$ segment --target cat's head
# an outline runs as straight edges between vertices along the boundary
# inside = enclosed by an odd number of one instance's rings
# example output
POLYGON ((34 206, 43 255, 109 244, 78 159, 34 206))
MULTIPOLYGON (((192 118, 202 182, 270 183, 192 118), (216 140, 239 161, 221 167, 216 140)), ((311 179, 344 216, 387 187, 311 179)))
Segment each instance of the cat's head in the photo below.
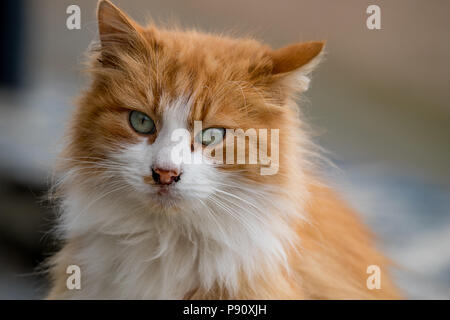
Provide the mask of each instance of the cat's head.
MULTIPOLYGON (((264 187, 290 188, 302 183, 302 152, 307 150, 306 141, 292 96, 307 89, 309 80, 307 76, 316 63, 323 46, 323 42, 305 42, 274 50, 252 39, 236 39, 190 31, 185 32, 158 28, 153 25, 142 27, 108 1, 100 1, 98 6, 99 44, 92 54, 90 70, 93 80, 91 86, 82 97, 73 119, 69 135, 69 143, 64 153, 65 168, 70 171, 75 182, 94 193, 98 190, 105 190, 116 197, 133 198, 143 204, 162 208, 181 207, 188 201, 207 201, 215 198, 234 197, 231 201, 238 202, 246 195, 250 198, 264 195, 264 187), (247 143, 239 150, 239 143, 231 131, 239 129, 255 138, 243 138, 247 143), (184 157, 178 158, 177 154, 192 156, 191 161, 184 157), (237 160, 243 153, 245 160, 237 160), (234 146, 226 148, 234 141, 234 146)), ((231 204, 221 203, 225 210, 231 204)))

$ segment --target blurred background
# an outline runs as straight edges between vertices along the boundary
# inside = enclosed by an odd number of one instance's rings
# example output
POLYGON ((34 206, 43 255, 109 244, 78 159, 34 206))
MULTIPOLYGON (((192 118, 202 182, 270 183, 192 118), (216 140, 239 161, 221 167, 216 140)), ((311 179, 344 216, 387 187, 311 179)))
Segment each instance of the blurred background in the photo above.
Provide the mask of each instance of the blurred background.
MULTIPOLYGON (((377 234, 379 246, 401 267, 394 272, 396 281, 409 298, 450 299, 450 36, 450 1, 399 0, 395 1, 331 0, 212 0, 147 0, 123 1, 115 0, 116 4, 141 23, 150 17, 158 21, 177 21, 180 25, 215 32, 233 30, 235 34, 252 35, 276 48, 296 41, 327 40, 327 55, 315 75, 302 107, 317 133, 316 141, 329 151, 328 157, 339 167, 327 173, 334 187, 361 213, 364 220, 377 234), (381 7, 381 30, 368 30, 366 9, 372 3, 381 7)), ((42 199, 48 187, 52 164, 60 148, 61 139, 75 97, 88 81, 80 71, 86 49, 97 36, 95 16, 96 0, 7 0, 0 4, 0 192, 0 299, 22 299, 43 298, 47 282, 36 270, 36 266, 55 249, 55 241, 48 232, 53 220, 52 210, 42 199), (68 30, 66 26, 66 9, 73 3, 81 8, 81 30, 68 30)))

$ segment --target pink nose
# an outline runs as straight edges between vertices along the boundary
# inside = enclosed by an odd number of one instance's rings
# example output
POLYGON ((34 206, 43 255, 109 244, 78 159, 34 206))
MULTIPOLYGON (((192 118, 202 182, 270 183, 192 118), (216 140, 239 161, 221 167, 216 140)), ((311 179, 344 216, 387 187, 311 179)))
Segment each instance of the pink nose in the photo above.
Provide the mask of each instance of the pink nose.
POLYGON ((179 182, 181 173, 177 170, 167 170, 158 168, 154 168, 153 170, 152 168, 152 176, 155 182, 159 184, 168 185, 169 185, 173 182, 179 182))

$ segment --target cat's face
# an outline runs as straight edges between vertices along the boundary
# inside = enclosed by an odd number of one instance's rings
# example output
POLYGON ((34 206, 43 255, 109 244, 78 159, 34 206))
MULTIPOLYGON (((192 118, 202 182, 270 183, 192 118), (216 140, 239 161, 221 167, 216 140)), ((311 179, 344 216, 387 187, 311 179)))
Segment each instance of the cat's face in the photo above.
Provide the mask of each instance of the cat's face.
POLYGON ((161 30, 151 26, 144 29, 107 1, 101 1, 99 7, 100 48, 94 55, 92 66, 93 82, 91 87, 83 96, 71 126, 69 146, 64 155, 70 160, 65 168, 80 172, 78 179, 122 195, 138 199, 142 202, 163 207, 181 206, 187 201, 201 201, 228 193, 234 188, 246 189, 250 186, 281 186, 288 175, 295 175, 297 168, 292 159, 298 147, 299 123, 294 109, 290 106, 292 93, 305 89, 308 81, 302 68, 318 55, 323 45, 317 42, 300 44, 277 50, 273 50, 253 40, 238 40, 190 32, 161 30), (237 163, 237 141, 230 132, 237 129, 258 134, 255 140, 244 145, 245 163, 237 163), (191 161, 177 159, 175 149, 189 155, 191 161), (259 149, 267 149, 268 162, 263 162, 259 149), (271 174, 262 174, 262 167, 274 168, 271 174), (260 129, 267 130, 267 139, 259 135, 260 129), (256 162, 249 163, 251 154, 256 155, 256 162), (236 141, 234 146, 227 148, 232 141, 236 141), (230 152, 235 160, 230 162, 230 152))

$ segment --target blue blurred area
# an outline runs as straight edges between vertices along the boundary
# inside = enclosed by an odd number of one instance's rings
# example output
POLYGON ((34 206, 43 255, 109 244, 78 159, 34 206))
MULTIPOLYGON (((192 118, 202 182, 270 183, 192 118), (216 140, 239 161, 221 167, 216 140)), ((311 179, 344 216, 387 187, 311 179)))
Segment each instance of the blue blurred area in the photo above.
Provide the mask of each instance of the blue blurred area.
POLYGON ((342 165, 345 173, 335 174, 333 179, 335 187, 350 204, 361 213, 364 221, 369 225, 376 235, 379 246, 393 261, 398 266, 393 271, 400 286, 410 298, 425 299, 450 299, 450 186, 434 184, 391 169, 372 165, 342 165))

